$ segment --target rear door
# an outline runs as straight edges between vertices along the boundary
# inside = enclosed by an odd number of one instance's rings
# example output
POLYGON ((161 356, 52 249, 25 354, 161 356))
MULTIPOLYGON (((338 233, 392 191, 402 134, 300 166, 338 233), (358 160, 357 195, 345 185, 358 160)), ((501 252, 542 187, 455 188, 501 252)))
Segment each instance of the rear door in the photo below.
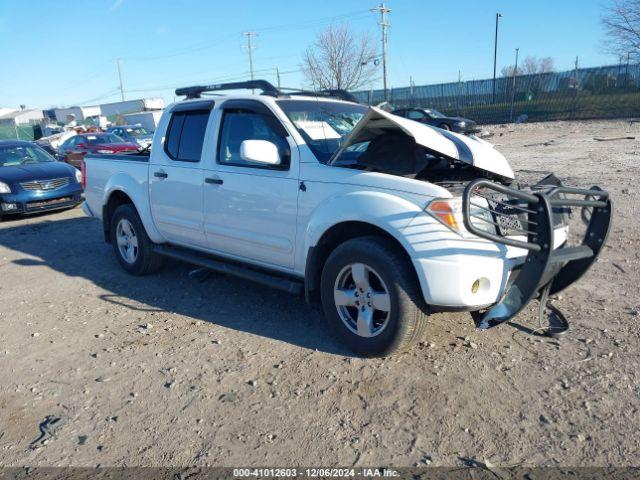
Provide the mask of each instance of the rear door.
POLYGON ((168 125, 162 148, 152 153, 152 163, 149 169, 149 182, 150 202, 154 223, 165 238, 173 243, 187 246, 206 247, 203 225, 203 153, 207 147, 206 132, 213 102, 203 101, 185 103, 174 108, 168 121, 168 125))
POLYGON ((238 258, 285 269, 293 268, 297 210, 298 184, 298 149, 284 127, 266 105, 254 100, 228 100, 217 113, 218 134, 216 156, 213 164, 205 168, 204 205, 204 221, 206 238, 211 250, 238 258), (243 160, 240 155, 240 146, 244 140, 265 140, 275 144, 278 148, 282 164, 274 166, 257 165, 243 160))

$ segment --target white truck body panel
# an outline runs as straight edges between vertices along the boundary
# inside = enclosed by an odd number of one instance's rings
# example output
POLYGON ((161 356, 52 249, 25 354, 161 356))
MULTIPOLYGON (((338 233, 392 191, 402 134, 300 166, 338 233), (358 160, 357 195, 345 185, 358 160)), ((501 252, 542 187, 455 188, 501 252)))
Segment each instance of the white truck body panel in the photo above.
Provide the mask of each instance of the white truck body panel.
MULTIPOLYGON (((462 238, 425 212, 425 208, 433 198, 449 198, 453 195, 446 189, 424 181, 404 177, 321 164, 273 98, 264 96, 233 96, 234 99, 251 98, 267 105, 289 133, 288 141, 291 151, 291 164, 288 170, 253 169, 216 163, 219 128, 225 99, 217 99, 208 123, 201 162, 188 164, 172 161, 164 152, 165 134, 173 106, 168 107, 160 121, 154 138, 150 162, 104 159, 96 156, 87 160, 86 212, 99 218, 113 191, 119 190, 131 198, 152 241, 156 243, 170 243, 304 277, 308 253, 331 227, 344 222, 364 222, 384 230, 401 244, 411 258, 419 279, 427 304, 457 307, 481 306, 495 303, 503 292, 511 269, 525 258, 526 251, 477 238, 462 238), (471 283, 482 278, 480 292, 471 294, 471 283), (206 184, 206 178, 224 179, 224 185, 206 184), (167 178, 155 177, 158 172, 169 174, 167 178)), ((354 130, 349 142, 355 142, 371 134, 374 123, 382 123, 388 128, 400 128, 421 144, 452 158, 472 162, 475 166, 512 178, 513 172, 505 159, 486 142, 465 138, 461 139, 472 153, 472 160, 461 155, 455 143, 430 127, 397 117, 377 109, 371 109, 365 118, 354 130)), ((558 245, 566 239, 566 232, 558 232, 555 239, 558 245)))

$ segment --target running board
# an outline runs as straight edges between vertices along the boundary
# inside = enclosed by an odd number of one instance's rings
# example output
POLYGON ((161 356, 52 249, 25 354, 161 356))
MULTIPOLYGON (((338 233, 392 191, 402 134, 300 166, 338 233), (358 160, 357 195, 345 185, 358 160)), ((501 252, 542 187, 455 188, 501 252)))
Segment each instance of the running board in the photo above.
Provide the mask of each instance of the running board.
POLYGON ((153 248, 155 253, 189 263, 217 272, 231 275, 248 280, 276 289, 289 293, 298 295, 302 293, 303 289, 303 283, 265 272, 252 269, 248 267, 234 263, 224 261, 213 257, 206 254, 165 245, 157 245, 153 248))

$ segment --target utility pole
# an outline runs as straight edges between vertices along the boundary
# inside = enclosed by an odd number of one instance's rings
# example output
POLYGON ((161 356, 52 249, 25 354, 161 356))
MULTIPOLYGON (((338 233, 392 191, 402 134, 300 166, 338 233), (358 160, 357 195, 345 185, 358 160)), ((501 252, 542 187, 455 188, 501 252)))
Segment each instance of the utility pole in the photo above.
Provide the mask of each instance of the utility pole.
POLYGON ((252 44, 252 39, 256 34, 250 31, 242 33, 247 37, 247 45, 242 46, 248 50, 249 62, 250 79, 252 80, 254 79, 253 66, 253 57, 252 52, 254 48, 252 44))
POLYGON ((381 36, 382 46, 383 68, 383 78, 384 100, 388 102, 387 87, 387 30, 390 25, 387 20, 387 14, 391 12, 391 9, 387 8, 382 1, 379 6, 370 10, 372 12, 379 12, 381 16, 381 21, 378 23, 381 27, 382 38, 381 36))
POLYGON ((578 70, 579 60, 578 56, 576 56, 574 74, 574 99, 572 109, 572 118, 574 118, 577 110, 577 105, 579 85, 578 74, 578 70))
POLYGON ((492 103, 495 103, 496 89, 496 75, 497 59, 498 37, 498 33, 499 19, 503 15, 500 13, 496 13, 495 30, 494 54, 493 77, 493 88, 492 103))
POLYGON ((629 74, 630 56, 631 51, 627 53, 626 67, 625 72, 624 85, 625 87, 628 85, 629 81, 629 74))
POLYGON ((461 70, 459 70, 458 75, 458 80, 456 96, 456 105, 457 115, 460 116, 461 114, 460 100, 461 94, 461 70))
POLYGON ((121 70, 121 60, 117 58, 116 62, 118 71, 119 80, 119 84, 121 96, 121 100, 124 101, 124 90, 122 77, 121 70))
POLYGON ((516 48, 515 66, 513 71, 512 90, 511 108, 510 113, 510 121, 513 121, 514 113, 514 108, 516 88, 516 77, 518 69, 518 64, 519 48, 516 48))
POLYGON ((278 67, 276 67, 277 85, 278 89, 282 88, 281 87, 281 81, 280 72, 278 67))

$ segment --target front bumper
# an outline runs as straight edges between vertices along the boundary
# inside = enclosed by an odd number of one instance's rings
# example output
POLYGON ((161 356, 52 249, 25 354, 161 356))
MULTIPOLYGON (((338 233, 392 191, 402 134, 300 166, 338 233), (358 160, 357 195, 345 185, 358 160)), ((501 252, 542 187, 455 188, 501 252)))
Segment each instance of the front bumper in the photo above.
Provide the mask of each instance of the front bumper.
MULTIPOLYGON (((425 301, 433 310, 444 311, 475 311, 497 303, 514 276, 525 261, 527 254, 525 249, 508 246, 498 246, 492 249, 488 248, 487 241, 463 240, 465 247, 446 248, 452 253, 442 255, 442 249, 437 249, 435 253, 416 257, 413 261, 422 288, 425 301)), ((559 226, 555 229, 554 248, 561 248, 567 238, 567 226, 559 226)))
POLYGON ((478 327, 485 329, 507 322, 514 317, 532 300, 540 298, 540 323, 548 306, 555 318, 562 320, 562 332, 569 326, 559 309, 546 304, 549 295, 559 292, 581 278, 594 263, 606 242, 610 230, 612 217, 612 203, 607 192, 595 186, 590 189, 581 189, 562 186, 555 177, 550 176, 526 191, 513 189, 490 181, 479 179, 468 184, 463 195, 463 216, 466 229, 479 237, 513 248, 524 249, 527 254, 515 279, 507 285, 499 301, 477 317, 478 327), (566 215, 566 210, 574 207, 581 207, 580 216, 587 225, 586 232, 580 244, 576 246, 569 246, 563 242, 561 248, 557 248, 554 225, 557 217, 566 215), (478 220, 487 221, 485 217, 473 214, 472 206, 490 211, 497 233, 490 233, 479 227, 478 220), (518 239, 506 233, 515 231, 521 235, 518 239), (481 198, 487 203, 478 203, 481 198))
POLYGON ((464 310, 481 313, 474 315, 481 328, 488 328, 505 322, 516 316, 532 299, 540 298, 541 312, 547 307, 555 311, 556 316, 562 316, 561 312, 546 303, 549 295, 560 291, 578 280, 593 264, 606 241, 611 224, 612 206, 608 193, 595 186, 588 190, 564 187, 551 175, 527 190, 516 190, 485 180, 477 180, 468 184, 463 195, 463 217, 466 230, 475 236, 468 238, 449 239, 445 243, 418 237, 418 242, 431 246, 413 258, 426 303, 435 311, 464 310), (582 220, 588 224, 582 242, 576 246, 570 246, 568 240, 567 212, 572 207, 580 207, 582 220), (487 223, 487 218, 493 218, 496 234, 489 233, 477 225, 482 221, 487 223), (476 215, 478 207, 492 212, 489 217, 476 215), (488 202, 478 202, 479 196, 488 202))
POLYGON ((82 186, 78 183, 73 182, 65 187, 49 191, 28 191, 18 188, 15 193, 5 194, 0 194, 0 214, 4 215, 11 214, 27 214, 73 207, 82 202, 82 186))

